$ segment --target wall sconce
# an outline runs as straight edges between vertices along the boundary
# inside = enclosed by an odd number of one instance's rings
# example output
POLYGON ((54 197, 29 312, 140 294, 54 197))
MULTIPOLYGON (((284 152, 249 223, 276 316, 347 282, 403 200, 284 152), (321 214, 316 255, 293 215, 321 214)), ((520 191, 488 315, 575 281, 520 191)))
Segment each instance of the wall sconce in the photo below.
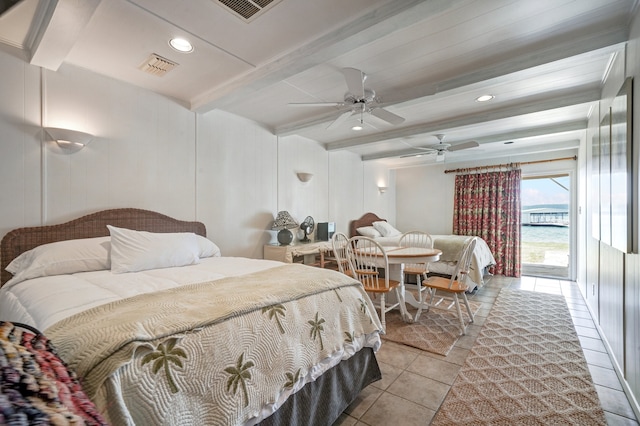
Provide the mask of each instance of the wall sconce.
POLYGON ((297 172, 297 176, 300 181, 304 183, 305 183, 311 180, 313 176, 313 174, 304 172, 297 172))
POLYGON ((85 147, 92 139, 94 135, 78 131, 60 128, 45 128, 46 133, 55 141, 61 152, 68 153, 73 153, 78 151, 85 147))
POLYGON ((381 194, 385 193, 387 191, 388 187, 384 186, 378 186, 378 189, 381 194))

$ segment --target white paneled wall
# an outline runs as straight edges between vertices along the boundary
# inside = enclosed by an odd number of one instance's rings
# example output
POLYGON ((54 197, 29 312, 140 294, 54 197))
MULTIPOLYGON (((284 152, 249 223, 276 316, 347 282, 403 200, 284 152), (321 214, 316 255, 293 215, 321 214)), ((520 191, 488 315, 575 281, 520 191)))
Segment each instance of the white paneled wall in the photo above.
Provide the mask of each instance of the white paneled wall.
POLYGON ((331 195, 329 199, 329 217, 331 221, 336 223, 336 232, 348 233, 350 221, 360 217, 365 211, 363 197, 363 164, 359 156, 353 153, 345 151, 333 151, 329 153, 329 191, 331 195))
POLYGON ((277 177, 277 138, 264 129, 247 120, 234 115, 218 111, 214 111, 197 117, 198 146, 197 151, 197 219, 206 225, 209 238, 219 245, 223 255, 262 258, 263 245, 269 242, 270 234, 266 231, 273 221, 276 211, 277 177))
POLYGON ((9 55, 0 53, 0 135, 0 236, 14 228, 41 224, 41 151, 40 104, 40 82, 39 69, 29 66, 22 61, 9 55))
POLYGON ((364 212, 374 212, 380 217, 385 219, 390 223, 396 225, 396 172, 392 170, 388 170, 384 165, 373 161, 363 162, 363 180, 364 212), (386 192, 382 193, 378 190, 379 186, 385 186, 388 188, 386 192))
POLYGON ((278 179, 277 210, 287 210, 299 224, 308 216, 314 217, 315 222, 324 222, 329 220, 328 207, 329 203, 328 160, 328 153, 318 142, 294 135, 278 138, 278 156, 277 161, 278 179), (310 181, 305 183, 300 181, 297 176, 298 172, 312 173, 313 177, 310 181))
POLYGON ((264 245, 274 237, 270 227, 278 210, 287 209, 299 221, 310 215, 318 222, 333 221, 346 232, 350 220, 360 217, 364 212, 371 211, 395 221, 395 174, 380 164, 362 162, 357 155, 345 152, 330 153, 315 141, 295 136, 279 138, 254 122, 220 111, 198 115, 171 99, 71 66, 63 66, 56 72, 44 71, 0 50, 0 68, 2 72, 0 104, 0 236, 17 227, 58 223, 103 209, 129 207, 148 209, 184 220, 198 220, 205 223, 210 238, 218 244, 225 255, 261 258, 264 245), (68 128, 95 134, 93 141, 80 152, 64 155, 49 148, 42 126, 68 128), (307 183, 298 181, 296 172, 309 172, 315 176, 307 183), (380 195, 377 189, 379 179, 387 179, 388 192, 380 195))
POLYGON ((396 170, 398 215, 397 226, 401 231, 418 230, 423 230, 433 234, 452 234, 453 208, 453 199, 455 180, 455 174, 444 174, 445 167, 441 163, 428 166, 414 167, 396 170))
POLYGON ((82 150, 70 155, 58 154, 46 149, 47 172, 46 189, 46 220, 56 222, 72 218, 79 214, 109 208, 133 206, 158 211, 177 218, 193 218, 195 214, 195 114, 174 102, 156 94, 72 67, 61 67, 58 72, 45 71, 44 76, 44 126, 69 128, 95 134, 94 140, 82 150))

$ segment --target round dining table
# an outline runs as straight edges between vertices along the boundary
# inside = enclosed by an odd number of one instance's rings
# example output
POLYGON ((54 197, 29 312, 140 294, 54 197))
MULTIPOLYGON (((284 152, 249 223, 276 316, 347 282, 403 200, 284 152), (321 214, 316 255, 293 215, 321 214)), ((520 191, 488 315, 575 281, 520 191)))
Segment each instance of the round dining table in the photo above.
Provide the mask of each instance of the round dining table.
POLYGON ((401 298, 399 306, 403 320, 410 323, 413 322, 413 317, 408 313, 406 305, 407 303, 416 308, 420 305, 411 292, 405 292, 404 273, 404 264, 414 264, 434 262, 439 260, 442 251, 438 249, 414 247, 395 247, 385 246, 383 248, 386 253, 389 264, 389 277, 400 282, 400 289, 399 293, 401 298))

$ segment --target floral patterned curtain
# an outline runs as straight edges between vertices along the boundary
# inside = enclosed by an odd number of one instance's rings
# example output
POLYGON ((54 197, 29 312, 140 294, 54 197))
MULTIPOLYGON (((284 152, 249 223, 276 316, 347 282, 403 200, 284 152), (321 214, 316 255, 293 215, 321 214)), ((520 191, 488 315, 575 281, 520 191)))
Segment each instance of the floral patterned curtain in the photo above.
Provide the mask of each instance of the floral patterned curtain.
POLYGON ((519 277, 521 272, 520 251, 521 214, 520 191, 521 169, 514 170, 471 174, 457 175, 455 181, 454 209, 453 218, 453 233, 459 235, 472 235, 480 237, 486 241, 496 260, 496 265, 492 268, 493 273, 508 276, 519 277))

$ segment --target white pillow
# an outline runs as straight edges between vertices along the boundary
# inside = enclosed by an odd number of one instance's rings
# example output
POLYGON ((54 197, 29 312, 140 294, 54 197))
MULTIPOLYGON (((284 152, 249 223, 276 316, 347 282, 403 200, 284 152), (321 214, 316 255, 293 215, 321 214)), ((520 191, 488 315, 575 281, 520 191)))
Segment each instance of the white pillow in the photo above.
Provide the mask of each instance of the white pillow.
POLYGON ((376 230, 373 226, 365 226, 367 227, 363 227, 357 228, 357 232, 361 235, 366 237, 373 238, 382 237, 381 233, 376 230))
POLYGON ((195 233, 155 233, 125 229, 107 225, 111 236, 111 272, 116 273, 121 273, 188 265, 198 263, 200 248, 195 233))
POLYGON ((221 251, 219 247, 214 243, 210 240, 202 236, 196 234, 196 238, 198 243, 199 249, 199 258, 216 257, 221 257, 221 251))
POLYGON ((373 227, 384 237, 391 237, 401 235, 401 232, 385 221, 377 221, 373 223, 373 227))
POLYGON ((6 270, 14 275, 11 282, 15 283, 29 279, 39 277, 110 269, 110 237, 97 237, 99 238, 76 239, 45 244, 23 253, 16 258, 7 266, 6 270))

